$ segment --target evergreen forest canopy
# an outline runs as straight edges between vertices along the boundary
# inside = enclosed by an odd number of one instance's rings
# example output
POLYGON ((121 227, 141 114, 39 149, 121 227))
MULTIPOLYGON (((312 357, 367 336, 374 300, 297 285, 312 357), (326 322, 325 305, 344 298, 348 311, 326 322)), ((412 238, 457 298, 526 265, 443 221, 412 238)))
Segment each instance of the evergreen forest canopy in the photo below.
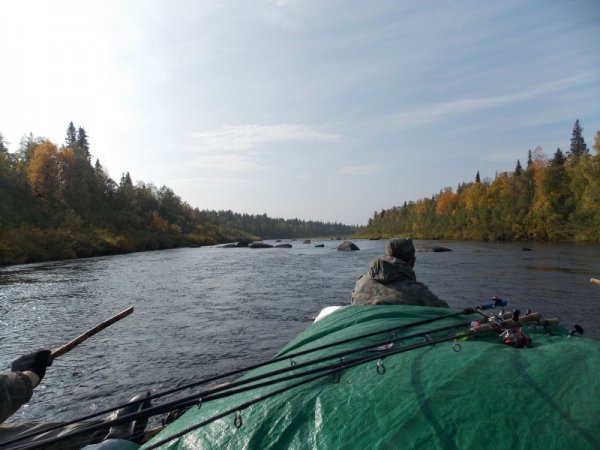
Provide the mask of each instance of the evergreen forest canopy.
POLYGON ((48 140, 30 135, 23 137, 16 152, 11 153, 0 133, 0 265, 52 260, 189 246, 209 245, 233 241, 316 236, 340 236, 354 233, 356 228, 342 224, 272 218, 262 215, 239 214, 228 211, 209 211, 193 208, 166 186, 159 188, 151 184, 142 182, 133 183, 129 172, 125 173, 118 183, 111 179, 97 159, 93 165, 88 136, 83 127, 76 128, 71 121, 67 129, 65 143, 60 148, 48 140))
POLYGON ((574 124, 569 152, 564 153, 559 147, 551 158, 545 155, 540 147, 529 151, 525 169, 518 160, 514 171, 497 174, 494 180, 481 180, 478 171, 474 182, 459 184, 457 190, 447 187, 434 196, 375 213, 366 226, 359 230, 358 237, 387 237, 397 235, 407 235, 423 239, 506 240, 541 240, 558 241, 562 240, 600 242, 600 130, 595 135, 595 155, 591 155, 583 137, 581 126, 578 119, 574 124))

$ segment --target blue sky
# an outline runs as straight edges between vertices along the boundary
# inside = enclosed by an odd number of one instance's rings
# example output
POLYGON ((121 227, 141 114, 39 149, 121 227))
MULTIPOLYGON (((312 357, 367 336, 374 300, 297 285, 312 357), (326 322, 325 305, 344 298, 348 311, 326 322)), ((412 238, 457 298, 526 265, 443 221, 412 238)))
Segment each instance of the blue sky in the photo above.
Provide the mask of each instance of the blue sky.
POLYGON ((62 1, 0 0, 0 49, 2 73, 0 87, 0 131, 15 151, 22 135, 30 132, 62 145, 69 120, 85 128, 90 137, 92 151, 117 182, 126 170, 134 180, 169 186, 189 204, 200 209, 221 209, 283 217, 365 224, 375 211, 433 195, 445 187, 473 180, 477 171, 492 179, 497 171, 513 170, 518 158, 524 164, 528 150, 540 145, 549 156, 559 147, 567 151, 574 121, 580 119, 589 148, 600 125, 600 4, 599 0, 545 1, 437 1, 271 0, 201 1, 116 0, 62 1))

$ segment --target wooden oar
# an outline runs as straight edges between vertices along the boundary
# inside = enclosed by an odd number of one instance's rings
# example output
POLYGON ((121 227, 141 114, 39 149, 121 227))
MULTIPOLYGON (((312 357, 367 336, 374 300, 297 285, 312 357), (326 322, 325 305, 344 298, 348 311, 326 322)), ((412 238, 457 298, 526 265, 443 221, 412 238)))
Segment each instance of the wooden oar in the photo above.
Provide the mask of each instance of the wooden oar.
POLYGON ((590 280, 592 283, 600 286, 600 279, 592 278, 590 280))
POLYGON ((53 360, 62 355, 70 351, 78 345, 97 333, 132 313, 135 308, 131 307, 106 320, 64 345, 52 350, 50 358, 53 360))

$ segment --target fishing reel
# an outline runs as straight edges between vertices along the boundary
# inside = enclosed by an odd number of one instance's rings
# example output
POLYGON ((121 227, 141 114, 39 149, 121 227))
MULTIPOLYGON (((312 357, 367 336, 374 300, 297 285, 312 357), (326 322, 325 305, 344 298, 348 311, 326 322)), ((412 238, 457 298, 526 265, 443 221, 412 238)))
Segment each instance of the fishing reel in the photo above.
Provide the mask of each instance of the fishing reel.
POLYGON ((532 343, 532 339, 521 330, 514 328, 504 330, 500 335, 501 340, 502 339, 504 344, 517 348, 530 347, 532 343))
POLYGON ((573 330, 569 331, 569 337, 570 337, 576 334, 582 335, 584 332, 583 328, 580 325, 576 324, 575 324, 573 330))

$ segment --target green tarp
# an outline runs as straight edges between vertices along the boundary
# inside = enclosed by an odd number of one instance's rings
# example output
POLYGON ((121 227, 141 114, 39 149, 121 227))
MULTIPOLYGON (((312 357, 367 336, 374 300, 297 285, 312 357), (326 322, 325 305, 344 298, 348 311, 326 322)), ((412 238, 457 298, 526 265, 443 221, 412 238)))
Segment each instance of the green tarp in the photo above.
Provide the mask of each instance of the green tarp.
MULTIPOLYGON (((533 347, 517 349, 503 344, 495 333, 460 341, 449 341, 379 358, 381 351, 365 351, 321 364, 347 364, 355 358, 373 356, 378 359, 340 371, 339 379, 332 374, 289 390, 225 416, 166 444, 161 448, 178 449, 505 449, 600 449, 600 343, 581 337, 569 337, 564 328, 554 327, 550 336, 540 327, 529 326, 525 330, 533 339, 533 347), (235 418, 241 419, 241 428, 235 425, 235 418)), ((351 306, 338 311, 307 328, 280 352, 279 356, 339 340, 447 313, 447 309, 404 306, 351 306)), ((299 380, 292 380, 193 407, 146 446, 191 427, 216 415, 231 410, 235 411, 244 403, 299 380)), ((296 365, 321 356, 378 342, 391 336, 387 333, 295 358, 296 365)), ((395 332, 399 336, 470 320, 474 316, 461 316, 395 332)), ((247 373, 244 378, 290 366, 289 359, 247 373)), ((467 330, 468 326, 429 335, 429 339, 467 330)), ((423 336, 395 344, 393 350, 424 340, 423 336)))

